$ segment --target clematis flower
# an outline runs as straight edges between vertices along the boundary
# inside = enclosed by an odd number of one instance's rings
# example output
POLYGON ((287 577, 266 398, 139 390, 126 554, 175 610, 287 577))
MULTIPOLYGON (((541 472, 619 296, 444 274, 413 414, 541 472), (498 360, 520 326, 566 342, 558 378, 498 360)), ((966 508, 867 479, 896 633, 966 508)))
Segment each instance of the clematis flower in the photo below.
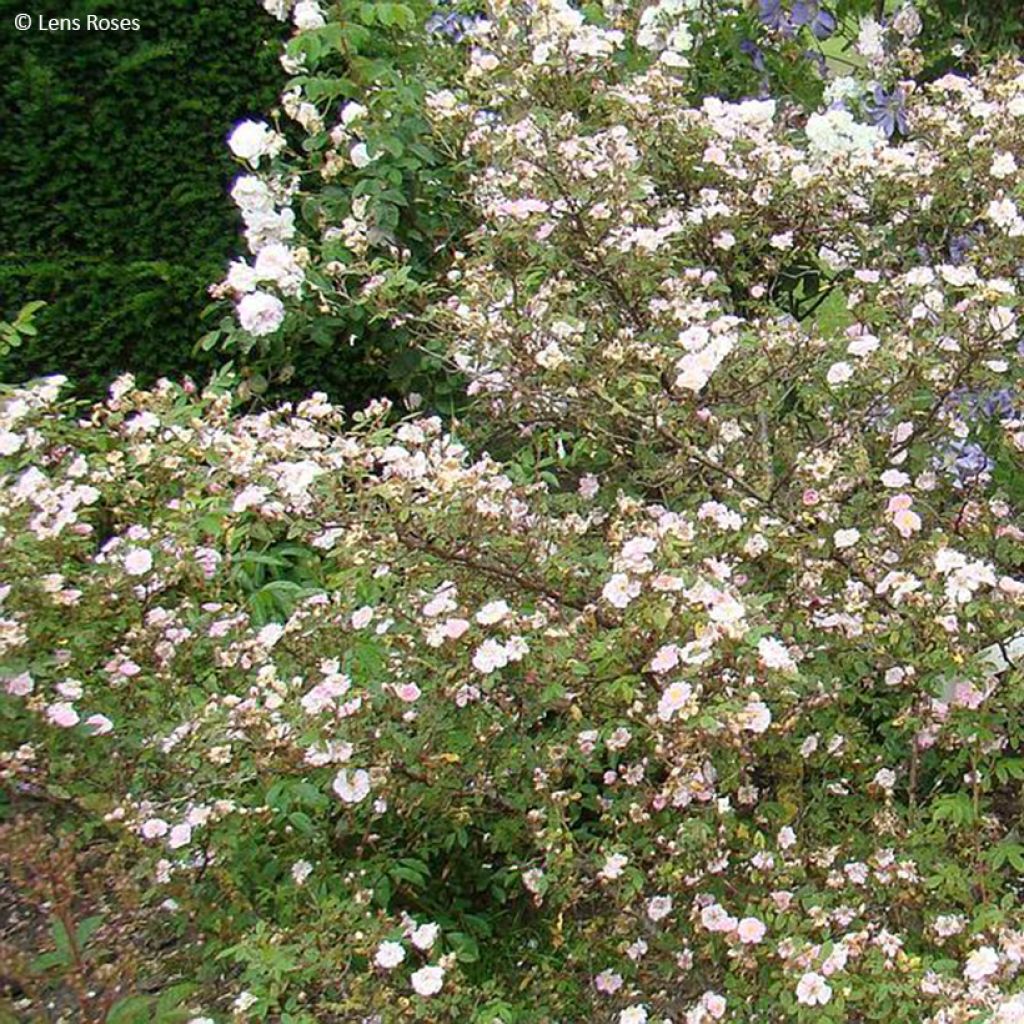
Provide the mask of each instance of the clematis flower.
POLYGON ((817 40, 824 40, 830 37, 835 31, 837 27, 837 22, 834 15, 815 0, 794 0, 791 16, 791 21, 796 27, 808 26, 817 40))
POLYGON ((865 107, 871 123, 881 128, 885 135, 890 138, 898 132, 904 136, 909 135, 906 108, 906 94, 902 87, 898 86, 888 93, 881 85, 877 84, 872 89, 871 99, 865 107))
POLYGON ((781 0, 759 0, 758 13, 759 21, 768 28, 775 30, 784 30, 790 27, 790 19, 783 7, 781 0))

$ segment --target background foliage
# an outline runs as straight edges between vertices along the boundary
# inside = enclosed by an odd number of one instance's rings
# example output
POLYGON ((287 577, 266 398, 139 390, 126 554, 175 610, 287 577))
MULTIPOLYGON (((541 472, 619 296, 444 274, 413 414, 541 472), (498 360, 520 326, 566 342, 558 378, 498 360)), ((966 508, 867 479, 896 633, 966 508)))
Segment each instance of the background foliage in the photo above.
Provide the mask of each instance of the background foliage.
POLYGON ((0 55, 5 71, 2 95, 5 143, 0 163, 0 309, 8 319, 30 298, 49 303, 39 316, 40 340, 0 361, 0 375, 9 380, 46 372, 65 372, 84 392, 97 392, 128 365, 144 380, 160 374, 205 373, 214 361, 192 355, 208 287, 237 243, 239 225, 224 194, 235 169, 223 141, 232 121, 273 105, 282 75, 277 60, 279 27, 249 0, 135 0, 129 5, 75 0, 50 14, 84 19, 87 14, 139 18, 142 31, 123 33, 12 31, 9 20, 26 5, 3 1, 0 55))

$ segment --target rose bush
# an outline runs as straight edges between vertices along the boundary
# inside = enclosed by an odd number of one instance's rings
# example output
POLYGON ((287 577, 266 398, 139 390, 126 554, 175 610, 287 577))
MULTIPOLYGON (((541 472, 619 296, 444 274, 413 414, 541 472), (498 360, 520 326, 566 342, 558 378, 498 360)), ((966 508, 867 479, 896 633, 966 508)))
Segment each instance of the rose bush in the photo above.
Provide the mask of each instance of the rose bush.
MULTIPOLYGON (((241 416, 222 382, 139 389, 126 377, 92 410, 65 408, 57 380, 11 391, 0 408, 4 771, 14 808, 55 804, 134 884, 126 897, 149 992, 182 1020, 541 1022, 860 1021, 1010 1024, 1024 1020, 1024 916, 1020 903, 1024 590, 1019 207, 1024 65, 1008 60, 976 75, 917 85, 899 51, 883 46, 884 98, 852 78, 845 104, 810 113, 770 100, 693 100, 684 59, 689 7, 618 21, 557 4, 497 7, 472 33, 466 77, 424 97, 437 148, 465 155, 474 224, 426 310, 401 326, 467 382, 466 415, 403 417, 385 400, 348 419, 322 396, 241 416), (891 134, 878 106, 904 121, 891 134)), ((235 187, 254 211, 259 252, 232 285, 255 338, 282 316, 301 326, 321 258, 261 234, 280 225, 288 180, 275 172, 235 187)), ((238 128, 235 153, 262 166, 284 153, 274 128, 238 128)), ((126 996, 126 975, 96 973, 92 990, 126 996)), ((115 948, 116 926, 99 922, 93 942, 115 948)))
MULTIPOLYGON (((901 5, 883 17, 875 0, 840 0, 834 5, 806 2, 711 3, 706 0, 669 0, 647 5, 609 3, 579 11, 566 4, 542 5, 511 20, 505 11, 448 5, 265 0, 264 9, 293 28, 280 61, 289 78, 271 119, 239 122, 228 141, 243 170, 230 192, 242 215, 250 258, 235 260, 213 295, 234 301, 237 316, 224 316, 199 347, 226 351, 244 371, 241 394, 286 395, 293 377, 305 380, 327 351, 345 349, 345 379, 324 367, 325 389, 348 402, 385 380, 395 391, 423 393, 447 408, 461 399, 459 380, 443 373, 422 345, 411 344, 406 318, 419 319, 428 300, 447 293, 446 272, 478 223, 467 190, 467 176, 479 155, 450 133, 432 131, 430 121, 454 115, 465 73, 489 83, 497 32, 527 33, 532 49, 518 54, 527 65, 551 68, 567 56, 562 82, 576 81, 558 101, 589 131, 592 109, 586 96, 576 71, 596 58, 605 81, 615 81, 652 66, 671 72, 675 99, 697 105, 705 95, 734 101, 751 95, 782 96, 810 111, 824 103, 849 107, 865 123, 881 125, 889 136, 906 129, 902 76, 928 81, 953 63, 949 42, 968 66, 981 51, 1006 45, 993 23, 1012 36, 1012 25, 968 6, 960 23, 942 3, 901 5)), ((494 114, 493 98, 483 94, 470 113, 485 120, 494 114)))

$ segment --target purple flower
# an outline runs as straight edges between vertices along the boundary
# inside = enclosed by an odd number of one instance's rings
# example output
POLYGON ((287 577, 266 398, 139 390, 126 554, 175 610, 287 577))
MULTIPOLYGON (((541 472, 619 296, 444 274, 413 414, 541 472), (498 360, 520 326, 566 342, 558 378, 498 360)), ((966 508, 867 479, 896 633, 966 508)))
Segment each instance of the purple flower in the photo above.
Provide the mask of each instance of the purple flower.
POLYGON ((947 470, 954 479, 954 486, 958 489, 980 481, 983 476, 991 471, 994 464, 977 442, 961 441, 953 441, 948 445, 946 458, 947 470))
POLYGON ((789 17, 782 7, 782 0, 759 0, 759 19, 766 27, 777 30, 788 28, 790 24, 789 17))
POLYGON ((460 42, 474 23, 476 19, 469 15, 453 12, 437 11, 428 18, 425 24, 426 31, 431 34, 443 36, 453 42, 460 42))
POLYGON ((821 6, 818 0, 795 0, 792 11, 792 22, 796 27, 808 26, 817 39, 824 40, 830 37, 835 31, 837 27, 837 21, 833 14, 821 6))
POLYGON ((739 47, 740 52, 747 56, 751 59, 753 65, 756 70, 763 73, 766 69, 764 54, 762 50, 750 39, 745 39, 740 42, 739 47))
POLYGON ((906 95, 901 87, 895 88, 891 93, 887 93, 880 84, 876 84, 872 91, 872 101, 866 105, 868 117, 873 124, 880 126, 888 137, 892 137, 897 131, 904 136, 908 134, 908 128, 906 116, 906 95))
POLYGON ((1016 414, 1016 397, 1014 391, 1008 387, 991 393, 984 397, 981 407, 982 414, 988 418, 1002 420, 1012 419, 1016 414))
POLYGON ((968 235, 960 234, 953 237, 949 244, 949 252, 950 262, 954 265, 958 265, 962 264, 967 254, 974 245, 974 240, 968 235))

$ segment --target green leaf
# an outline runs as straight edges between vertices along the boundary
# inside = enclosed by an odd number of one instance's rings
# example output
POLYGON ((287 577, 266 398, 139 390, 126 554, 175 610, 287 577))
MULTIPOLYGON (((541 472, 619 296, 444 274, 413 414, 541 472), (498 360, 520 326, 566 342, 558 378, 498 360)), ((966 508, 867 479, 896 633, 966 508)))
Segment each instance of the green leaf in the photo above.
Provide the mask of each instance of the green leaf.
POLYGON ((61 957, 61 962, 65 964, 69 965, 73 962, 73 958, 71 938, 63 922, 55 919, 52 924, 51 928, 51 932, 57 954, 61 957))
POLYGON ((455 952, 458 960, 464 963, 473 963, 478 961, 480 957, 479 945, 474 937, 462 932, 451 932, 446 935, 446 939, 455 952))
POLYGON ((84 920, 77 925, 75 932, 77 944, 81 950, 87 945, 92 935, 102 926, 104 919, 102 915, 94 915, 84 920))
POLYGON ((151 1011, 154 1001, 152 997, 140 995, 134 995, 118 1001, 110 1010, 106 1019, 106 1024, 151 1024, 152 1018, 151 1011))

